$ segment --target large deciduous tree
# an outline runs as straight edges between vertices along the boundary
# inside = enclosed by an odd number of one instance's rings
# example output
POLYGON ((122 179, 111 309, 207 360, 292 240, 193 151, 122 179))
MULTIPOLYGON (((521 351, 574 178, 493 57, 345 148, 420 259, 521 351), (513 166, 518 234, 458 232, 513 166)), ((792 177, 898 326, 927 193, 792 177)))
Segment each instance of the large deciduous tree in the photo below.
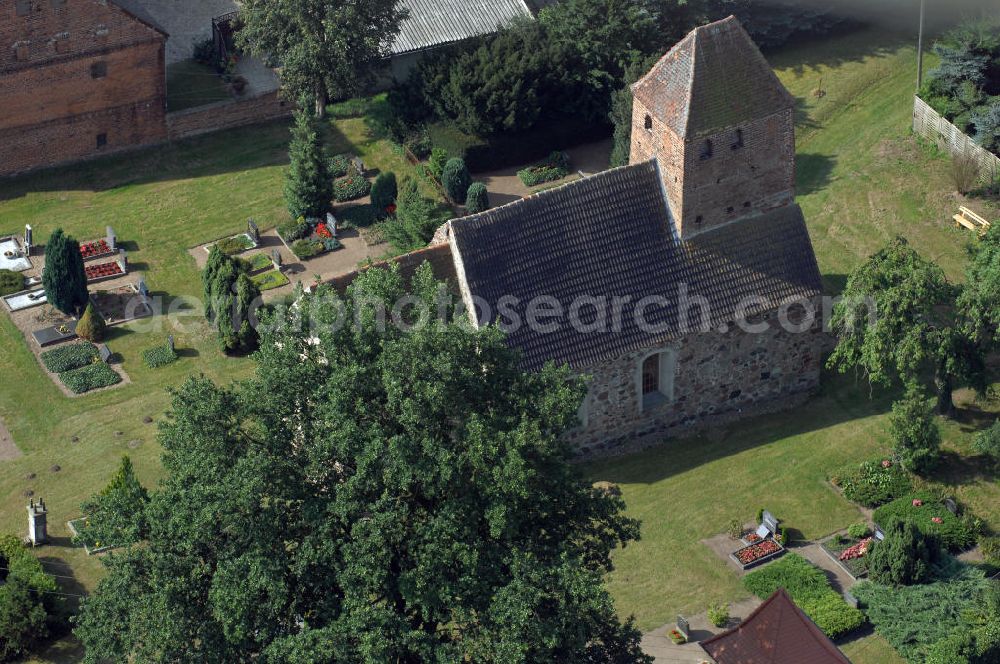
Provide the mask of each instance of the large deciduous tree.
POLYGON ((45 264, 42 280, 48 303, 67 315, 77 315, 89 300, 84 264, 79 244, 73 237, 64 234, 62 229, 58 228, 53 233, 45 247, 45 264))
POLYGON ((373 81, 399 30, 400 23, 408 15, 398 0, 244 0, 240 12, 241 27, 237 34, 237 42, 239 46, 259 56, 275 58, 280 61, 282 83, 293 99, 313 99, 317 116, 323 117, 327 100, 360 94, 373 81))
POLYGON ((967 383, 981 389, 984 375, 982 347, 962 331, 963 321, 953 305, 960 289, 950 285, 940 267, 922 258, 903 238, 897 238, 858 267, 849 278, 841 301, 834 307, 831 324, 839 342, 829 360, 829 365, 843 372, 852 369, 860 370, 871 383, 887 386, 897 379, 909 384, 933 384, 937 393, 939 412, 946 414, 953 412, 952 391, 967 383))
POLYGON ((958 301, 958 308, 964 314, 964 331, 975 342, 989 348, 1000 348, 1000 224, 994 224, 990 229, 976 244, 966 272, 966 282, 958 301))
MULTIPOLYGON (((375 268, 364 273, 348 291, 346 325, 337 299, 324 289, 267 319, 255 378, 235 389, 220 388, 204 378, 191 379, 175 392, 172 410, 160 433, 166 477, 151 499, 148 542, 107 559, 108 573, 84 604, 77 629, 90 661, 432 662, 643 662, 637 629, 617 617, 601 578, 611 569, 611 550, 638 537, 638 523, 623 516, 624 503, 616 493, 592 487, 569 462, 570 451, 560 435, 575 424, 582 386, 568 371, 549 366, 538 373, 523 373, 499 329, 430 323, 409 331, 380 325, 379 305, 389 308, 405 294, 400 272, 375 268)), ((443 300, 426 264, 413 279, 413 300, 437 311, 443 300)), ((421 319, 414 308, 405 308, 400 319, 412 323, 421 319)))

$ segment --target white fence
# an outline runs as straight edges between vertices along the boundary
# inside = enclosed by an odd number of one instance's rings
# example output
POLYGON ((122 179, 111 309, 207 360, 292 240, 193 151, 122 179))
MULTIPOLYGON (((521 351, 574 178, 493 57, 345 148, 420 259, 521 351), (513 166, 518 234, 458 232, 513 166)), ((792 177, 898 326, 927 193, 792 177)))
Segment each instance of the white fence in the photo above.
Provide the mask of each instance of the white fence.
POLYGON ((994 181, 1000 173, 1000 158, 978 145, 975 141, 938 113, 919 97, 914 96, 913 131, 924 138, 934 142, 942 149, 954 156, 967 155, 972 157, 980 164, 981 178, 985 181, 994 181))

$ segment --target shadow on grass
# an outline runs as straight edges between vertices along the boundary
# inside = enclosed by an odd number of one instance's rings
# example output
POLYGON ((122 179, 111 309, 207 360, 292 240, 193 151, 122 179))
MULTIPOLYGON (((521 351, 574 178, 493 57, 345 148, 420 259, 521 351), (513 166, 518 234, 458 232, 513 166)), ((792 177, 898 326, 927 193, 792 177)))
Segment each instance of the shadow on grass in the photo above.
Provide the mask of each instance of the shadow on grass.
POLYGON ((836 159, 827 155, 813 154, 804 154, 798 153, 796 157, 796 192, 800 197, 822 190, 829 184, 831 175, 836 165, 836 159))
POLYGON ((200 352, 196 349, 192 348, 180 348, 175 350, 178 357, 183 358, 195 358, 200 356, 200 352))
POLYGON ((990 458, 982 455, 970 456, 963 456, 951 450, 943 450, 941 454, 941 461, 929 478, 934 481, 950 487, 965 485, 975 482, 996 482, 1000 477, 997 467, 990 458))

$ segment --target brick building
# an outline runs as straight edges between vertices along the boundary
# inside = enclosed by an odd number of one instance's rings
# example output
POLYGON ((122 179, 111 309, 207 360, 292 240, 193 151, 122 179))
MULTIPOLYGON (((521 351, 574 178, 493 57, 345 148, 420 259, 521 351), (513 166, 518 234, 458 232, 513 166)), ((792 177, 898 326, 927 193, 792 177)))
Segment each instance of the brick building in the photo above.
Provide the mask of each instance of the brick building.
POLYGON ((159 28, 108 0, 3 0, 0 4, 0 176, 166 140, 164 47, 168 35, 159 28))
POLYGON ((564 363, 588 378, 589 391, 580 411, 581 425, 567 436, 584 456, 615 453, 751 415, 795 406, 818 386, 823 345, 819 306, 820 274, 801 210, 794 200, 794 102, 738 21, 732 17, 697 29, 676 45, 635 87, 631 163, 479 214, 447 222, 433 241, 451 249, 453 276, 475 326, 496 323, 508 331, 508 342, 520 350, 524 369, 533 370, 550 361, 564 363))

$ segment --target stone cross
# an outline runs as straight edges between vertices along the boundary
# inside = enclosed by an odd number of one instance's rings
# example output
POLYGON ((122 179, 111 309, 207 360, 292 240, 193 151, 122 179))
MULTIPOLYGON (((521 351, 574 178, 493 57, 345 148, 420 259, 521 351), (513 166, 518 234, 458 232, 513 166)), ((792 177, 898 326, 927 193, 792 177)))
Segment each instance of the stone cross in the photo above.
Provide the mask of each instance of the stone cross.
POLYGON ((47 532, 47 510, 41 497, 36 505, 32 498, 27 507, 28 517, 28 540, 32 546, 36 546, 44 544, 48 541, 47 532))

